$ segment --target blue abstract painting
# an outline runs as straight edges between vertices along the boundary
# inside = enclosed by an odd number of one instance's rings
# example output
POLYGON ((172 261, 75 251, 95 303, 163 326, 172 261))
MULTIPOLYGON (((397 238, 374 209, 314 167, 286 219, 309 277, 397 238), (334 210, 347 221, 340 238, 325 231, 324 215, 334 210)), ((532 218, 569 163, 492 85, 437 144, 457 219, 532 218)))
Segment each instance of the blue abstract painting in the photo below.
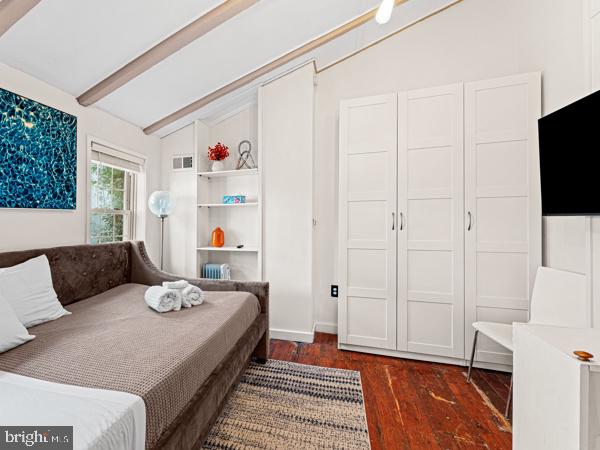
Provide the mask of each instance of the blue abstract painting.
POLYGON ((0 88, 0 208, 72 209, 76 209, 77 165, 77 121, 76 117, 0 88))

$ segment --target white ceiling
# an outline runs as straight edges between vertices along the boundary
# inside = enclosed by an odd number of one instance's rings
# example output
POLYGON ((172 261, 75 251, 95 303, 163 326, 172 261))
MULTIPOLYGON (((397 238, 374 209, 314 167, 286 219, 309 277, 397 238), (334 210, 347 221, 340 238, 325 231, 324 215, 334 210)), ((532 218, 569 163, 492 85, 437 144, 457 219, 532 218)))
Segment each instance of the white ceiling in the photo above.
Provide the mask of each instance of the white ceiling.
POLYGON ((43 0, 0 38, 0 60, 47 82, 73 95, 77 96, 163 39, 219 4, 221 0, 105 0, 43 0))
MULTIPOLYGON (((98 102, 97 106, 140 127, 146 126, 254 70, 378 5, 379 0, 260 0, 255 5, 171 56, 98 102)), ((75 96, 79 95, 160 41, 216 6, 222 0, 101 0, 45 0, 34 8, 0 39, 0 61, 30 74, 75 96)), ((246 87, 160 130, 156 134, 164 135, 198 118, 206 118, 223 112, 252 98, 259 83, 303 62, 315 58, 318 68, 335 61, 453 1, 449 0, 411 0, 396 9, 390 23, 380 27, 373 21, 322 47, 246 87)))

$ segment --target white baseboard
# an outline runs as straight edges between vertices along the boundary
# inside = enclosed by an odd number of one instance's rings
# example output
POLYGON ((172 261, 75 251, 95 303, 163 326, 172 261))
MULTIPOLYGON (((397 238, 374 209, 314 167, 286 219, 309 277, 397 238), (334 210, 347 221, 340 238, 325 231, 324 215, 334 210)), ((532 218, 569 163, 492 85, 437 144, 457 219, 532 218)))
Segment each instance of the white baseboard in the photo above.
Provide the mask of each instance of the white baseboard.
POLYGON ((318 332, 333 334, 337 334, 338 330, 337 323, 318 322, 316 323, 315 324, 315 330, 318 332))
POLYGON ((292 341, 308 343, 314 343, 314 327, 312 332, 309 332, 293 330, 273 329, 272 328, 269 330, 270 338, 275 339, 292 341))

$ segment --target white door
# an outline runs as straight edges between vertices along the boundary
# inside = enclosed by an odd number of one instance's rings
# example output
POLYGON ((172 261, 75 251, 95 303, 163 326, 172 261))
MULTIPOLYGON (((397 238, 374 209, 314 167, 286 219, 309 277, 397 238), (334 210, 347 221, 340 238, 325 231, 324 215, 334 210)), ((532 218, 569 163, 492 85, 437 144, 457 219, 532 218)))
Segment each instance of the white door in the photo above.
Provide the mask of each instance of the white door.
POLYGON ((397 151, 397 95, 393 94, 366 98, 342 101, 340 107, 339 190, 339 279, 338 340, 342 343, 392 349, 396 348, 396 212, 397 175, 396 171, 397 151))
POLYGON ((398 243, 398 350, 459 358, 464 357, 464 254, 463 229, 463 84, 405 92, 399 95, 398 118, 399 147, 398 158, 398 209, 400 225, 398 243))
MULTIPOLYGON (((474 331, 471 324, 476 321, 486 321, 510 323, 527 321, 531 294, 536 271, 541 262, 541 210, 537 129, 537 120, 541 113, 541 75, 536 73, 465 84, 465 221, 465 258, 466 320, 465 324, 466 354, 470 355, 474 331)), ((506 349, 481 336, 477 346, 477 361, 511 364, 512 356, 506 349)))

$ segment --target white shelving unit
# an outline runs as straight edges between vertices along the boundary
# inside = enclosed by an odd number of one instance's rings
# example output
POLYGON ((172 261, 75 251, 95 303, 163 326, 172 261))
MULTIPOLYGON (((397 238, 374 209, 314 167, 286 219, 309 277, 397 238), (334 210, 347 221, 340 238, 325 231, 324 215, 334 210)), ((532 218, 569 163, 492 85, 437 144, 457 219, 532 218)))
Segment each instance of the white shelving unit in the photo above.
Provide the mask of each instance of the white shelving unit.
POLYGON ((212 247, 209 246, 205 247, 200 247, 197 249, 198 251, 221 252, 258 252, 258 248, 252 247, 244 247, 240 248, 234 247, 212 247))
POLYGON ((202 266, 206 263, 230 264, 232 280, 262 280, 262 204, 261 196, 262 176, 260 168, 260 152, 257 146, 257 108, 255 103, 246 107, 228 114, 208 124, 203 124, 202 131, 197 137, 198 142, 197 161, 197 224, 196 257, 197 276, 201 275, 202 266), (219 141, 229 147, 230 155, 225 161, 226 170, 214 172, 209 170, 211 163, 205 156, 207 146, 212 146, 219 141), (259 168, 235 170, 238 159, 238 144, 245 139, 252 143, 252 156, 259 168), (224 230, 225 245, 221 247, 211 247, 211 233, 218 227, 224 230), (224 195, 246 195, 246 203, 223 204, 224 195), (243 244, 242 248, 236 247, 243 244))
POLYGON ((249 207, 253 207, 258 206, 258 202, 252 202, 248 203, 223 204, 215 203, 210 203, 198 204, 198 207, 203 208, 203 207, 210 208, 234 208, 249 207))
POLYGON ((227 170, 215 172, 211 171, 205 172, 200 172, 197 174, 201 177, 211 178, 232 177, 244 176, 253 175, 257 175, 259 171, 256 169, 241 169, 239 170, 227 170))

